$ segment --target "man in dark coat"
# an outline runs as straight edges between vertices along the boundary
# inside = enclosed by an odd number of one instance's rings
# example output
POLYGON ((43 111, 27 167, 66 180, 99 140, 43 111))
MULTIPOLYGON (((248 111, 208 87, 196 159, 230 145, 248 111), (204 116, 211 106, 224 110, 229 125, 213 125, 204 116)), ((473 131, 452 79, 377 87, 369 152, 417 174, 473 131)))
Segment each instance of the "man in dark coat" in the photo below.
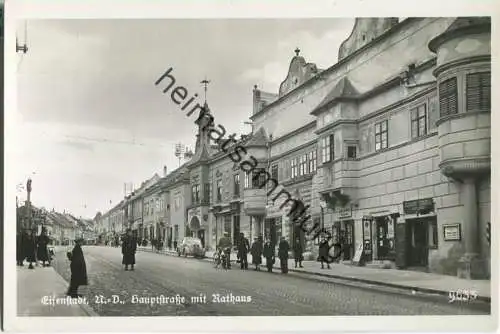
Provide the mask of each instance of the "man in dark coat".
POLYGON ((250 246, 249 241, 246 237, 245 239, 244 233, 240 233, 240 241, 238 247, 238 255, 240 259, 241 263, 241 270, 248 269, 248 253, 250 250, 250 246))
POLYGON ((71 253, 68 253, 68 257, 71 262, 70 267, 71 271, 71 275, 70 284, 67 293, 67 295, 73 298, 82 297, 78 293, 78 287, 84 285, 88 285, 88 280, 87 276, 86 265, 81 245, 83 243, 83 239, 79 238, 80 239, 75 240, 75 245, 71 253))
POLYGON ((16 243, 16 261, 18 266, 23 266, 24 258, 25 258, 24 247, 26 237, 26 233, 22 230, 19 230, 17 234, 16 243))
POLYGON ((319 259, 321 263, 321 269, 324 269, 324 264, 326 261, 327 265, 327 269, 331 269, 329 261, 329 248, 330 250, 329 242, 327 238, 325 238, 320 242, 319 249, 319 259))
POLYGON ((260 266, 262 262, 262 258, 263 248, 262 240, 259 238, 255 238, 251 248, 252 262, 255 266, 255 270, 260 270, 260 266))
POLYGON ((281 272, 285 274, 288 273, 288 255, 290 248, 289 244, 284 237, 281 237, 278 250, 278 256, 280 260, 280 262, 281 272))
POLYGON ((269 238, 267 238, 263 248, 263 254, 266 259, 266 265, 268 272, 272 272, 272 270, 275 260, 275 251, 274 246, 271 242, 269 238))
POLYGON ((37 256, 38 260, 43 262, 42 263, 43 267, 49 266, 50 264, 50 258, 48 252, 48 247, 47 247, 50 241, 49 237, 46 234, 46 229, 42 227, 42 232, 40 236, 38 237, 37 242, 37 256), (49 262, 46 266, 45 262, 49 262))
POLYGON ((127 231, 127 235, 126 235, 122 244, 122 250, 123 258, 122 262, 125 266, 125 271, 128 271, 128 267, 130 264, 131 268, 130 270, 134 270, 135 260, 135 256, 137 244, 137 242, 133 236, 132 232, 129 228, 127 231))
POLYGON ((299 265, 300 268, 303 268, 302 262, 303 260, 303 253, 302 246, 300 241, 300 237, 295 240, 294 248, 294 252, 295 268, 299 265))
POLYGON ((33 231, 29 229, 27 231, 26 237, 24 241, 24 256, 29 264, 29 269, 34 269, 33 264, 34 261, 36 264, 36 241, 33 235, 33 231))

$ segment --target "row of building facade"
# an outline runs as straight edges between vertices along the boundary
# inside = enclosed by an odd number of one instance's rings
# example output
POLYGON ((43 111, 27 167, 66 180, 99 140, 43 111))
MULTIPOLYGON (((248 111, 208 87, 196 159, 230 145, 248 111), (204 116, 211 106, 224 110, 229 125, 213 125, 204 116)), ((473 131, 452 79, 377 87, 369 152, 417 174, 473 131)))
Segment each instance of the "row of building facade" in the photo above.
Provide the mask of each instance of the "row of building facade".
MULTIPOLYGON (((255 162, 253 173, 266 170, 280 185, 274 194, 283 189, 306 205, 312 221, 330 231, 334 239, 343 243, 343 259, 350 262, 361 249, 364 260, 372 263, 392 261, 398 268, 423 268, 432 272, 476 278, 490 277, 489 241, 485 234, 486 225, 490 224, 491 58, 490 54, 491 26, 489 18, 407 18, 400 22, 397 18, 357 18, 351 34, 342 44, 338 53, 338 62, 323 71, 305 60, 298 49, 290 63, 289 70, 277 93, 264 92, 255 85, 253 93, 252 133, 238 138, 238 144, 255 162)), ((179 168, 166 175, 154 175, 109 212, 96 216, 96 225, 101 234, 121 233, 129 226, 140 238, 164 240, 167 247, 187 236, 198 236, 207 248, 213 248, 226 231, 236 244, 240 231, 251 239, 261 235, 276 241, 283 236, 293 245, 299 241, 305 251, 316 254, 318 242, 292 224, 283 205, 287 200, 286 196, 267 196, 271 184, 248 173, 218 145, 228 134, 205 131, 199 123, 194 156, 179 168)), ((165 76, 159 86, 169 86, 169 77, 165 76)))
POLYGON ((78 218, 71 214, 65 212, 61 213, 54 210, 49 211, 43 208, 25 204, 17 208, 17 231, 31 229, 36 235, 40 235, 43 228, 51 240, 52 245, 72 245, 77 238, 83 238, 85 244, 90 245, 96 243, 97 236, 94 227, 94 221, 91 219, 78 218))

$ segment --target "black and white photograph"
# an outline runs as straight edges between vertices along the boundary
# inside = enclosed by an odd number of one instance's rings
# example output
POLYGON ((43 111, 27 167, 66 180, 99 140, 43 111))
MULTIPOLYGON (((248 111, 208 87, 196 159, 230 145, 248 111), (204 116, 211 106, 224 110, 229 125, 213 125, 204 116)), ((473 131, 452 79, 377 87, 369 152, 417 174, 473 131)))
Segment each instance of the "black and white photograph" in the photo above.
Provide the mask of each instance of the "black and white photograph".
POLYGON ((371 329, 494 330, 497 325, 497 252, 492 185, 492 14, 479 10, 449 17, 444 10, 423 15, 404 10, 378 15, 360 10, 366 3, 354 1, 348 16, 343 4, 325 5, 319 17, 306 10, 303 15, 278 15, 285 4, 269 6, 277 15, 265 14, 266 4, 254 5, 246 16, 244 6, 234 5, 238 10, 203 15, 203 10, 181 6, 170 13, 151 2, 137 2, 129 17, 109 9, 94 18, 81 0, 78 6, 49 4, 47 10, 61 6, 70 13, 65 18, 63 10, 44 15, 26 8, 34 1, 4 3, 6 80, 5 125, 5 302, 14 307, 8 311, 13 330, 35 326, 30 319, 50 328, 76 323, 80 329, 106 321, 120 330, 152 330, 168 319, 162 330, 209 330, 206 321, 234 321, 237 331, 266 328, 265 318, 283 330, 305 329, 306 320, 323 330, 351 329, 371 329), (383 325, 375 316, 405 316, 400 325, 383 325), (141 17, 140 8, 152 15, 141 17))

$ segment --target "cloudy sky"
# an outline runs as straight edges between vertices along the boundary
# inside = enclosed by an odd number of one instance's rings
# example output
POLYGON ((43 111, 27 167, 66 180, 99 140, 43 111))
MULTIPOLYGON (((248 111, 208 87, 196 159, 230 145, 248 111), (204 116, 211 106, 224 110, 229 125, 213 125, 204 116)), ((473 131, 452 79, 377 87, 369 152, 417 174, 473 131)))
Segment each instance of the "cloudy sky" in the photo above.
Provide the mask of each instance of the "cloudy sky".
MULTIPOLYGON (((176 105, 153 84, 165 70, 171 67, 178 83, 187 88, 190 95, 197 93, 202 101, 203 89, 200 83, 205 77, 209 79, 208 102, 218 122, 232 132, 250 132, 250 127, 244 123, 252 113, 252 91, 254 83, 265 91, 277 92, 280 82, 285 78, 294 49, 298 46, 307 61, 316 63, 319 68, 326 68, 336 63, 339 44, 350 34, 354 19, 260 20, 43 20, 19 22, 17 35, 22 43, 26 24, 29 53, 18 56, 18 133, 21 146, 17 152, 18 182, 23 182, 31 174, 33 181, 32 202, 37 205, 92 218, 97 211, 104 211, 123 199, 124 182, 133 182, 136 186, 155 173, 161 174, 165 164, 170 172, 179 165, 173 151, 175 143, 180 142, 192 147, 196 130, 191 119, 186 118, 176 105)), ((21 200, 26 195, 19 193, 21 200)))

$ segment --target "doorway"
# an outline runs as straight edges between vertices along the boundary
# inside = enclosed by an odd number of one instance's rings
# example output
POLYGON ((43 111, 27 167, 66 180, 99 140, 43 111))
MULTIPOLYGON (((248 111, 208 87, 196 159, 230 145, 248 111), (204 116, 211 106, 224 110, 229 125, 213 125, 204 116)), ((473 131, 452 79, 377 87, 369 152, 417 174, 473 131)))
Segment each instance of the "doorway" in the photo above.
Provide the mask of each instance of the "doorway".
POLYGON ((408 257, 407 255, 408 262, 408 266, 413 267, 423 267, 427 268, 428 264, 428 220, 422 219, 415 219, 413 220, 407 220, 407 226, 409 237, 408 257))
POLYGON ((343 222, 344 224, 344 228, 341 239, 342 241, 343 259, 347 261, 347 260, 351 260, 354 255, 354 221, 352 220, 348 220, 343 222))
POLYGON ((384 260, 388 259, 389 249, 388 226, 388 222, 385 216, 383 217, 378 217, 376 218, 377 252, 377 256, 378 260, 384 260))
POLYGON ((203 248, 205 247, 205 230, 203 229, 197 231, 197 236, 200 240, 203 248))
POLYGON ((234 215, 233 218, 233 245, 238 246, 240 241, 240 216, 238 215, 234 215))

